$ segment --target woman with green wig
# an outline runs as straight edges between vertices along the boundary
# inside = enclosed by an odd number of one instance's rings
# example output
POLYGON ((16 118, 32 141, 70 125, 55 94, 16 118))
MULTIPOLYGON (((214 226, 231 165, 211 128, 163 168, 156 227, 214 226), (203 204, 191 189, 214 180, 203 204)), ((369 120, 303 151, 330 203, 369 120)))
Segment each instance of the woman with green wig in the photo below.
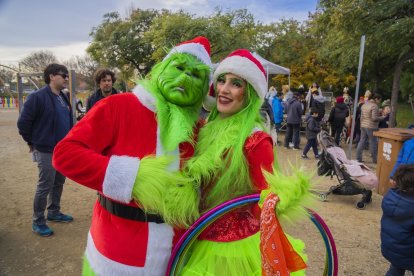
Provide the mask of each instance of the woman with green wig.
MULTIPOLYGON (((209 115, 207 124, 200 131, 194 157, 187 161, 184 170, 188 175, 195 179, 196 184, 200 189, 200 213, 204 213, 222 203, 240 196, 257 193, 269 187, 267 182, 264 171, 272 172, 274 158, 272 138, 264 131, 259 111, 265 94, 267 90, 266 73, 262 65, 248 50, 240 49, 233 52, 220 63, 213 75, 216 104, 209 115)), ((200 235, 194 244, 188 261, 182 271, 182 275, 262 275, 261 254, 259 249, 260 239, 260 215, 261 211, 257 203, 239 208, 226 214, 208 226, 200 235)))

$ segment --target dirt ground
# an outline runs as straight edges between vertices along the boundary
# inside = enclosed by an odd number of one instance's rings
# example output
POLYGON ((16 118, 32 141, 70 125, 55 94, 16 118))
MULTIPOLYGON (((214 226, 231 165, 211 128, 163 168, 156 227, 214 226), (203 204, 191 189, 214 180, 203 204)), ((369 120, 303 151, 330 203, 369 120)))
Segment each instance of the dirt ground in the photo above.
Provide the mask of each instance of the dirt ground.
MULTIPOLYGON (((62 211, 73 215, 75 219, 72 223, 67 224, 49 223, 56 233, 52 236, 47 238, 40 237, 31 232, 32 203, 37 179, 37 165, 31 161, 31 156, 28 152, 28 148, 17 132, 16 121, 19 113, 15 110, 0 110, 0 257, 0 275, 80 275, 82 259, 94 201, 97 193, 67 179, 62 198, 62 211)), ((380 251, 380 240, 381 196, 374 192, 372 203, 363 210, 355 209, 356 202, 360 200, 361 196, 344 196, 330 195, 327 202, 317 202, 314 208, 323 218, 329 227, 335 239, 339 260, 339 275, 384 275, 388 266, 380 251)), ((293 227, 286 228, 287 232, 305 241, 309 258, 309 270, 307 275, 323 275, 325 251, 322 239, 309 219, 293 227)), ((300 160, 300 152, 278 147, 278 159, 282 167, 287 166, 289 161, 301 164, 310 172, 316 172, 316 160, 300 160)), ((318 190, 328 190, 330 186, 337 184, 335 179, 316 176, 314 180, 318 190)), ((306 139, 302 139, 302 148, 306 139)), ((367 164, 375 169, 374 164, 367 164)), ((365 160, 371 159, 366 156, 365 160)))

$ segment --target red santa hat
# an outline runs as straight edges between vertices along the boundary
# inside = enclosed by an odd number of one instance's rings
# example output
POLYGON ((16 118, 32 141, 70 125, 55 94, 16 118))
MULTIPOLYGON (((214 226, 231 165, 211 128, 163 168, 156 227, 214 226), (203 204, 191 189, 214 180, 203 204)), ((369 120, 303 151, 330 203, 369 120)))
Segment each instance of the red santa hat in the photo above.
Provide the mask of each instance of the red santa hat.
POLYGON ((212 68, 212 65, 210 57, 210 43, 208 39, 202 36, 199 36, 189 41, 185 41, 179 44, 173 48, 171 50, 163 60, 165 60, 175 53, 187 53, 192 55, 196 57, 202 62, 212 68))
POLYGON ((214 84, 216 85, 217 79, 221 74, 226 73, 231 73, 236 75, 242 78, 252 85, 255 90, 258 93, 259 97, 263 99, 267 91, 267 85, 266 74, 262 64, 246 49, 238 49, 228 55, 218 66, 213 75, 214 84))

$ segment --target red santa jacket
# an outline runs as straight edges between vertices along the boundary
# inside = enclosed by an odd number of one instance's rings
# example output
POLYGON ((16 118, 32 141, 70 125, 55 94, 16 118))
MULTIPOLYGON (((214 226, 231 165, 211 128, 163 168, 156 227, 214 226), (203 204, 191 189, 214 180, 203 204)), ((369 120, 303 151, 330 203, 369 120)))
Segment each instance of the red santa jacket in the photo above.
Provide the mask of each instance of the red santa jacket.
MULTIPOLYGON (((123 204, 137 206, 131 199, 132 190, 141 159, 148 155, 155 155, 159 156, 165 154, 161 141, 155 111, 155 98, 141 86, 137 86, 132 93, 113 95, 99 102, 69 133, 56 147, 53 156, 53 163, 56 169, 69 178, 83 185, 98 191, 106 197, 123 204)), ((112 275, 159 275, 164 274, 170 254, 174 233, 172 228, 164 223, 159 224, 130 220, 115 216, 107 211, 97 201, 94 208, 87 246, 85 254, 92 268, 97 274, 112 275)), ((194 151, 189 143, 183 143, 175 152, 177 159, 174 165, 175 169, 179 169, 179 153, 183 159, 190 157, 194 151)))

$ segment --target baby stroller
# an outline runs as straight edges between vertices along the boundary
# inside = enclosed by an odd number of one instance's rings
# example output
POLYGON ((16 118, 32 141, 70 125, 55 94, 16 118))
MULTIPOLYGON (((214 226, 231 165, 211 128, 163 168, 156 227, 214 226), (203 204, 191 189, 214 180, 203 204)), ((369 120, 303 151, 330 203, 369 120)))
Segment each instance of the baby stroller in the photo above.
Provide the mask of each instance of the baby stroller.
POLYGON ((372 190, 378 186, 378 180, 376 174, 370 170, 367 166, 354 160, 348 160, 343 149, 337 146, 333 138, 329 135, 327 131, 322 130, 318 135, 317 138, 322 150, 319 158, 317 171, 318 175, 330 175, 332 179, 335 174, 339 184, 331 187, 327 192, 317 194, 324 201, 326 201, 329 194, 348 195, 353 195, 362 194, 362 200, 356 203, 356 208, 361 209, 365 208, 366 204, 370 203, 372 199, 372 190))

